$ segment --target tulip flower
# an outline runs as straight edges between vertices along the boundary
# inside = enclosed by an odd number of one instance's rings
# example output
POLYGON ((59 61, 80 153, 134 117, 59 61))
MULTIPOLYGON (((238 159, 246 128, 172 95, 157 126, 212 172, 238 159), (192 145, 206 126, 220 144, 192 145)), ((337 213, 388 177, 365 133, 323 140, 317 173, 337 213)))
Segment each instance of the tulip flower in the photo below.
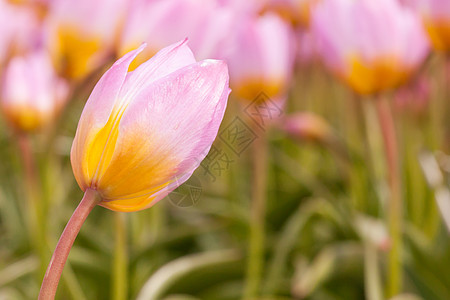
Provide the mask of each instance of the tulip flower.
POLYGON ((54 70, 49 56, 45 51, 39 50, 30 53, 23 57, 18 56, 11 59, 5 70, 2 87, 1 100, 1 105, 2 111, 9 123, 17 130, 21 132, 29 132, 41 128, 51 122, 57 115, 63 106, 67 98, 68 87, 65 81, 57 77, 54 70))
POLYGON ((130 7, 130 9, 121 39, 119 49, 120 54, 126 53, 131 49, 138 47, 143 41, 149 45, 132 65, 132 70, 137 65, 154 55, 156 51, 165 45, 174 43, 184 38, 189 38, 190 46, 193 51, 196 58, 201 59, 208 57, 219 57, 211 52, 221 47, 219 45, 222 36, 228 32, 227 27, 231 24, 230 16, 222 13, 225 9, 217 10, 214 1, 190 0, 157 0, 153 1, 135 0, 130 7))
POLYGON ((225 111, 229 93, 227 65, 223 62, 215 60, 196 61, 185 40, 163 49, 132 72, 128 72, 130 64, 145 47, 144 45, 122 57, 99 80, 87 102, 80 119, 71 152, 71 160, 75 177, 85 195, 63 232, 45 276, 39 299, 53 299, 61 272, 76 235, 90 211, 98 204, 112 210, 126 212, 142 210, 153 205, 189 178, 207 154, 216 136, 225 111))
POLYGON ((118 37, 119 26, 123 20, 123 16, 126 2, 123 0, 79 0, 75 1, 69 0, 54 1, 50 4, 48 20, 49 42, 48 42, 57 67, 59 72, 71 79, 81 79, 103 64, 105 60, 113 51, 115 43, 118 37))
POLYGON ((267 97, 272 98, 282 97, 289 85, 293 70, 294 54, 294 42, 291 29, 288 24, 274 14, 268 14, 257 18, 246 18, 242 20, 235 35, 231 40, 233 48, 227 58, 230 70, 231 85, 237 96, 244 99, 252 100, 263 92, 267 97))
POLYGON ((423 17, 426 28, 431 41, 434 48, 439 51, 450 51, 450 1, 446 0, 415 0, 411 1, 415 8, 417 8, 421 13, 423 17))
POLYGON ((1 23, 0 30, 0 71, 10 56, 24 54, 28 49, 36 46, 41 40, 41 33, 38 24, 38 19, 32 10, 27 8, 17 7, 8 3, 3 0, 0 0, 0 19, 1 23))
POLYGON ((318 51, 322 57, 327 67, 357 92, 361 94, 370 94, 395 88, 407 81, 424 60, 428 52, 429 47, 424 29, 418 16, 408 8, 400 5, 397 1, 387 0, 374 1, 370 0, 353 1, 349 0, 325 0, 318 3, 312 11, 311 29, 317 42, 318 51))
POLYGON ((229 91, 227 84, 228 77, 226 65, 222 62, 209 60, 196 63, 194 57, 184 42, 162 50, 155 56, 133 72, 127 73, 129 64, 144 47, 130 53, 116 63, 100 80, 89 99, 81 117, 71 152, 71 159, 76 179, 82 189, 94 189, 103 196, 101 206, 120 211, 132 211, 144 209, 155 203, 188 178, 206 154, 214 139, 221 121, 229 91))

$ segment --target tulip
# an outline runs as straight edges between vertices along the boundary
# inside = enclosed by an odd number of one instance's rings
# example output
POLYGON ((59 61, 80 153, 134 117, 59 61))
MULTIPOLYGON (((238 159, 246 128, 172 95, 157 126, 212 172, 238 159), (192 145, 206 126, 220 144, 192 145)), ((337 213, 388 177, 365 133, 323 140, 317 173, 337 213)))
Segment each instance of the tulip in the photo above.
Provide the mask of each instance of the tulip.
POLYGON ((49 42, 48 42, 57 67, 59 72, 71 79, 79 80, 86 76, 95 69, 101 66, 113 51, 118 35, 119 26, 123 20, 123 16, 126 2, 123 0, 80 0, 76 1, 68 0, 53 1, 50 5, 48 19, 49 42))
POLYGON ((67 98, 68 88, 66 82, 56 76, 54 69, 49 56, 45 51, 39 50, 27 54, 24 58, 19 56, 11 59, 5 70, 3 81, 1 99, 1 105, 2 111, 9 123, 17 130, 21 132, 28 132, 36 130, 50 123, 57 116, 64 104, 67 98))
POLYGON ((196 62, 190 49, 182 42, 164 49, 133 72, 127 73, 129 65, 144 47, 129 53, 120 60, 102 77, 90 97, 81 116, 71 153, 71 161, 76 179, 82 190, 95 189, 102 197, 101 205, 110 209, 120 211, 135 211, 149 207, 165 196, 178 185, 186 181, 205 156, 215 137, 223 115, 229 91, 227 69, 223 62, 210 60, 196 62))
POLYGON ((42 36, 38 26, 38 19, 32 10, 25 8, 15 6, 0 0, 0 71, 10 56, 26 53, 29 48, 34 48, 40 41, 41 43, 42 36))
POLYGON ((276 98, 281 97, 285 94, 290 82, 292 76, 294 57, 294 43, 291 29, 288 24, 274 14, 267 14, 258 18, 246 18, 242 20, 235 35, 231 40, 233 48, 227 58, 230 70, 231 85, 237 96, 244 99, 251 100, 255 99, 260 93, 264 93, 268 98, 276 98))
POLYGON ((397 1, 387 0, 374 1, 370 0, 353 1, 349 0, 324 0, 317 4, 312 12, 311 28, 317 43, 318 51, 322 57, 327 67, 357 92, 361 94, 371 94, 395 88, 407 81, 424 60, 428 53, 429 47, 424 29, 418 16, 408 8, 400 5, 397 1))
POLYGON ((148 46, 138 58, 131 65, 132 70, 138 65, 152 56, 165 45, 174 43, 185 38, 189 38, 190 46, 197 60, 209 58, 222 58, 228 49, 227 37, 234 27, 235 9, 227 5, 222 6, 213 1, 193 0, 158 0, 152 1, 134 0, 130 8, 118 49, 119 54, 127 53, 131 49, 137 48, 142 42, 146 42, 148 46))
POLYGON ((413 4, 421 13, 423 17, 426 28, 431 41, 434 48, 439 51, 450 51, 450 1, 446 0, 414 0, 413 4))
POLYGON ((225 111, 229 93, 227 65, 223 62, 215 60, 196 61, 186 42, 182 41, 161 50, 151 59, 141 65, 134 71, 128 72, 130 64, 145 47, 145 44, 122 57, 104 74, 95 87, 81 115, 71 152, 71 161, 75 177, 85 195, 69 221, 59 241, 48 268, 41 289, 39 300, 53 299, 62 270, 74 240, 87 216, 97 204, 112 210, 126 212, 142 210, 153 205, 189 178, 207 154, 216 136, 225 111))
POLYGON ((157 0, 153 1, 135 0, 130 8, 121 39, 119 49, 119 54, 125 53, 139 46, 142 42, 146 42, 148 46, 139 57, 132 65, 132 69, 155 54, 157 50, 161 48, 165 45, 174 43, 185 38, 189 38, 191 46, 195 42, 193 36, 196 31, 206 28, 205 20, 209 15, 213 15, 213 1, 191 0, 180 1, 178 0, 157 0))
POLYGON ((333 137, 333 133, 330 126, 324 119, 317 115, 312 113, 306 112, 301 113, 296 113, 285 118, 281 124, 281 128, 290 136, 295 139, 301 140, 305 140, 319 142, 325 142, 331 140, 333 137))

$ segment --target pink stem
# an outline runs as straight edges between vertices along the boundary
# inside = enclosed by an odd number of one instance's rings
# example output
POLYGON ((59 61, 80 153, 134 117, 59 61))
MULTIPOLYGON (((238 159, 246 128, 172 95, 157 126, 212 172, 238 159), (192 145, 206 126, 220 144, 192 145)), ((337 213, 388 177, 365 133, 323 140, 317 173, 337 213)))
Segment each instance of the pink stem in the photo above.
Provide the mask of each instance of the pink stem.
POLYGON ((38 298, 40 300, 50 300, 54 299, 60 278, 65 264, 74 241, 87 217, 92 210, 101 200, 97 195, 96 191, 91 189, 87 189, 83 198, 71 217, 64 230, 59 240, 45 274, 38 298))
POLYGON ((400 167, 398 147, 393 116, 387 99, 381 98, 377 102, 378 115, 384 142, 389 179, 390 197, 388 204, 388 216, 389 230, 391 238, 391 246, 389 254, 389 260, 388 267, 389 271, 388 288, 388 296, 392 297, 398 294, 402 288, 402 265, 401 261, 402 245, 402 228, 403 206, 401 191, 401 171, 400 167))

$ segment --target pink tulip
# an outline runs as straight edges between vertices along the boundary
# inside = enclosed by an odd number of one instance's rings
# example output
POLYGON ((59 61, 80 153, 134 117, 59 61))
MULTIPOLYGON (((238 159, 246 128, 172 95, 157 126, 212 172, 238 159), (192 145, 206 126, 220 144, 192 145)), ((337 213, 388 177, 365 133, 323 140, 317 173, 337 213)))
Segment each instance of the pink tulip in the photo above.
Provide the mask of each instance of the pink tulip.
POLYGON ((233 26, 233 22, 234 14, 233 10, 225 6, 219 6, 215 1, 193 0, 156 0, 152 1, 140 0, 133 0, 124 28, 118 52, 123 54, 139 46, 141 43, 146 42, 148 46, 140 57, 132 64, 132 68, 155 54, 157 50, 167 45, 188 37, 190 41, 190 47, 197 59, 216 58, 220 58, 227 47, 226 39, 233 26))
POLYGON ((24 53, 30 48, 34 47, 41 39, 40 29, 37 17, 31 9, 17 7, 8 3, 3 0, 0 0, 0 70, 10 56, 24 53))
POLYGON ((282 97, 285 93, 289 85, 292 76, 294 57, 294 42, 292 32, 288 24, 274 14, 269 14, 256 18, 244 18, 239 24, 238 29, 231 41, 233 48, 227 58, 230 70, 231 86, 238 97, 249 100, 252 100, 263 92, 270 98, 282 97))
POLYGON ((11 125, 16 129, 20 131, 32 131, 42 127, 53 121, 63 106, 67 98, 68 88, 66 82, 56 76, 50 58, 46 52, 41 50, 32 52, 23 57, 13 57, 5 69, 1 98, 1 107, 4 114, 11 125))
POLYGON ((310 112, 299 112, 288 116, 283 120, 281 124, 281 128, 290 136, 296 139, 301 140, 305 140, 323 142, 331 139, 333 136, 332 130, 329 124, 320 116, 310 112))
POLYGON ((318 50, 328 68, 360 94, 369 94, 394 88, 405 82, 424 60, 429 51, 429 47, 424 29, 419 18, 409 8, 401 6, 397 1, 389 0, 362 0, 358 1, 344 0, 324 0, 313 8, 311 29, 317 42, 318 50))
POLYGON ((115 63, 103 76, 97 84, 88 100, 81 117, 71 151, 71 161, 76 179, 83 191, 95 190, 102 199, 100 205, 113 210, 122 211, 137 211, 151 206, 189 178, 208 152, 215 138, 225 110, 229 93, 227 65, 223 62, 214 60, 196 61, 186 42, 179 42, 160 51, 151 59, 141 65, 134 71, 128 72, 129 66, 139 53, 144 50, 144 46, 127 54, 115 63))
POLYGON ((69 0, 59 0, 51 3, 48 19, 49 35, 49 45, 59 71, 66 76, 72 79, 81 79, 103 64, 108 55, 112 54, 117 40, 119 27, 123 21, 126 4, 126 0, 79 0, 75 1, 69 0))
POLYGON ((411 4, 422 14, 428 34, 430 38, 435 49, 441 51, 450 51, 450 1, 446 0, 410 0, 407 4, 411 4))

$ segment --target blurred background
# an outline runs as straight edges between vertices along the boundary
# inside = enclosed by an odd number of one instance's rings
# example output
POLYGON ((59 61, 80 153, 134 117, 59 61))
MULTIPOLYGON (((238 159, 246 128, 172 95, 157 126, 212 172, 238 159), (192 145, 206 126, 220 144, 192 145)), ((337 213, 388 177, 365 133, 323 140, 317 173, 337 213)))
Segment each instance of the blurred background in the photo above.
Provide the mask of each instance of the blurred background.
POLYGON ((147 47, 129 71, 164 47, 186 38, 197 60, 220 59, 228 62, 231 92, 225 117, 211 151, 191 178, 161 202, 146 211, 119 214, 97 206, 83 226, 71 252, 57 294, 57 299, 313 299, 317 300, 386 299, 450 299, 450 197, 449 184, 450 162, 450 0, 259 0, 249 1, 227 0, 0 0, 0 160, 0 299, 36 299, 44 273, 61 232, 83 195, 70 168, 70 149, 82 109, 99 77, 121 56, 145 42, 147 47))

